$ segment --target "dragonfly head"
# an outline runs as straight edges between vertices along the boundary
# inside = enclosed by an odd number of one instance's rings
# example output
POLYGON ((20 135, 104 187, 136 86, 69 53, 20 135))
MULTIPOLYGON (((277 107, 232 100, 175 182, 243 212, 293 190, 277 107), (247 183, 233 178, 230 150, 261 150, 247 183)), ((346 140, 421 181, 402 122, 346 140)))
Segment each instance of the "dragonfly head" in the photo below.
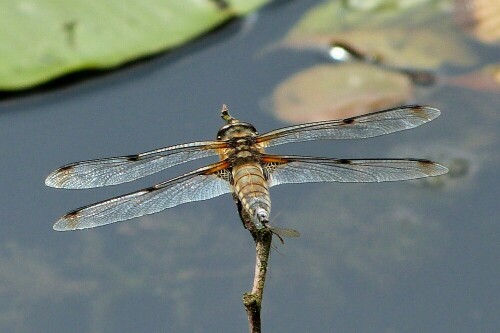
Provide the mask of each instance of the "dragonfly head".
POLYGON ((232 117, 229 113, 227 106, 224 103, 221 109, 221 118, 227 122, 229 124, 239 122, 237 119, 232 117))
POLYGON ((234 138, 239 138, 258 135, 258 133, 254 126, 250 123, 242 122, 237 119, 232 117, 229 113, 226 105, 223 105, 221 112, 221 116, 227 123, 226 125, 222 126, 219 130, 217 134, 217 140, 228 140, 234 138))

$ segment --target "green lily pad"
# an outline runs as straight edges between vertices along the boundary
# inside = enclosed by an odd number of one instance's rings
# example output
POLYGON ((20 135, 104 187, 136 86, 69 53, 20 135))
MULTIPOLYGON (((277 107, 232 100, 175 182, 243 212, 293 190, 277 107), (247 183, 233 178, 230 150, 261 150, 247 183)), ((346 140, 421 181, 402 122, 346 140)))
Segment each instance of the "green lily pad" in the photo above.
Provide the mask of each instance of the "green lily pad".
POLYGON ((0 16, 0 90, 12 90, 28 88, 45 82, 62 75, 79 70, 112 68, 132 60, 172 48, 196 37, 233 17, 243 15, 265 4, 269 0, 168 0, 84 0, 3 0, 0 16))

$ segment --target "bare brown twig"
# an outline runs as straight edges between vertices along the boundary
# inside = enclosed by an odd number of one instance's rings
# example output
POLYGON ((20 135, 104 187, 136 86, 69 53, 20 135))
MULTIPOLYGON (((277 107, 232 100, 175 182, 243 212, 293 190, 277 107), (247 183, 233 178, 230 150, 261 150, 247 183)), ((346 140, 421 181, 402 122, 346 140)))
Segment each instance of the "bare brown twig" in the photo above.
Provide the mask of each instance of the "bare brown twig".
POLYGON ((243 297, 243 301, 247 314, 249 325, 249 331, 252 333, 261 333, 261 318, 260 318, 262 299, 266 277, 272 238, 272 231, 268 228, 258 230, 250 231, 253 237, 256 245, 256 261, 253 285, 251 293, 245 293, 243 297))
POLYGON ((235 198, 242 222, 245 227, 251 234, 256 245, 256 261, 253 285, 251 292, 244 293, 243 298, 243 303, 246 310, 250 333, 261 333, 261 308, 263 293, 264 289, 272 239, 272 230, 269 228, 257 229, 251 221, 250 217, 244 209, 242 209, 241 202, 235 198))

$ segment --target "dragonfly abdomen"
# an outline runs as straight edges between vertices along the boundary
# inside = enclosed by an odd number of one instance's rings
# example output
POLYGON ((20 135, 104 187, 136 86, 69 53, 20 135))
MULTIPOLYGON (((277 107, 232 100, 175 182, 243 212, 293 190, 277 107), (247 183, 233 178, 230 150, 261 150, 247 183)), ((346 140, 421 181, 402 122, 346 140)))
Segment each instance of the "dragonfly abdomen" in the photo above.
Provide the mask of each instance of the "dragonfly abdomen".
POLYGON ((257 162, 251 162, 233 167, 232 174, 233 172, 234 188, 235 192, 242 204, 244 209, 249 213, 255 225, 258 229, 263 228, 269 221, 269 217, 271 208, 271 204, 268 185, 263 173, 262 169, 257 162))

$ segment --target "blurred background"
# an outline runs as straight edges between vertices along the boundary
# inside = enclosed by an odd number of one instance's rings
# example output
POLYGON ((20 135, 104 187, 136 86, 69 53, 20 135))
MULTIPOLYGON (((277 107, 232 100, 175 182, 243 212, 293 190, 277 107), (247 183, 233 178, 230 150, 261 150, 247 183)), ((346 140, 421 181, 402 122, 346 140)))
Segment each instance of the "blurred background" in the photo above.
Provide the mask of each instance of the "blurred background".
MULTIPOLYGON (((33 87, 2 88, 0 108, 0 332, 244 332, 248 328, 241 295, 251 289, 255 257, 253 240, 242 226, 230 194, 125 222, 85 231, 56 233, 51 225, 63 214, 78 207, 155 184, 214 161, 209 159, 188 163, 133 183, 92 190, 57 190, 44 186, 44 178, 56 168, 73 161, 132 154, 186 142, 213 139, 223 123, 218 114, 224 102, 234 117, 252 123, 261 133, 295 123, 345 117, 405 104, 428 104, 443 110, 439 118, 417 129, 366 140, 310 142, 276 147, 272 153, 348 158, 428 158, 445 165, 451 170, 446 176, 416 181, 374 184, 307 184, 272 187, 273 225, 300 230, 301 237, 274 243, 262 309, 263 331, 274 332, 497 332, 500 327, 498 312, 500 287, 498 206, 499 188, 499 26, 494 23, 500 12, 493 2, 471 1, 374 1, 371 5, 356 1, 273 1, 246 15, 233 19, 182 46, 147 56, 108 71, 80 71, 33 87)), ((212 1, 224 10, 225 1, 212 1)))

